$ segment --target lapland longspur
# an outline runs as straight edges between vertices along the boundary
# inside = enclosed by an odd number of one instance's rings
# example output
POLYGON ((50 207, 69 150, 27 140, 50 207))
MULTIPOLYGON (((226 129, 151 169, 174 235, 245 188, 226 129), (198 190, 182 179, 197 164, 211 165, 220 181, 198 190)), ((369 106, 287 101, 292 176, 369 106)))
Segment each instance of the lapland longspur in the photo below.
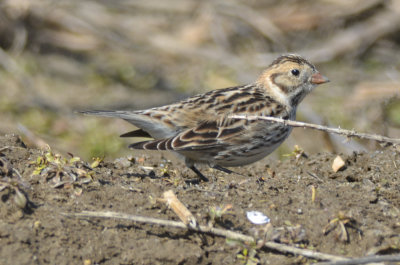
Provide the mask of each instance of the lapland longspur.
POLYGON ((320 74, 312 64, 300 56, 290 54, 281 56, 273 61, 254 83, 246 85, 214 90, 206 93, 194 96, 174 104, 144 110, 124 111, 82 111, 86 114, 122 118, 140 129, 121 135, 121 137, 150 137, 154 140, 133 143, 129 147, 133 149, 158 150, 170 150, 184 156, 186 165, 205 181, 209 180, 195 167, 196 163, 204 163, 212 167, 230 173, 229 169, 223 168, 246 165, 262 159, 276 149, 289 135, 292 129, 290 126, 261 120, 247 120, 231 118, 232 115, 253 115, 279 117, 285 119, 295 119, 297 107, 306 95, 312 91, 315 86, 330 81, 320 74))

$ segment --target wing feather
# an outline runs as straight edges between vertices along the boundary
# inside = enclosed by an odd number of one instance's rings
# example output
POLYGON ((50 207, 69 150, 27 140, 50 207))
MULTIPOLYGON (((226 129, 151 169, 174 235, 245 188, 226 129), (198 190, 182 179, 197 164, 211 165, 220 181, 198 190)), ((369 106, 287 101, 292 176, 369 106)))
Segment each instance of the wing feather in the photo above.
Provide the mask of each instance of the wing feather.
MULTIPOLYGON (((245 130, 245 126, 244 122, 230 122, 236 127, 230 127, 220 126, 220 123, 213 121, 211 122, 204 122, 195 128, 186 130, 173 137, 164 139, 146 141, 132 144, 128 147, 135 149, 156 150, 190 151, 206 149, 211 151, 214 149, 222 150, 232 144, 229 140, 232 137, 237 137, 245 130)), ((241 119, 236 121, 242 121, 241 119)))

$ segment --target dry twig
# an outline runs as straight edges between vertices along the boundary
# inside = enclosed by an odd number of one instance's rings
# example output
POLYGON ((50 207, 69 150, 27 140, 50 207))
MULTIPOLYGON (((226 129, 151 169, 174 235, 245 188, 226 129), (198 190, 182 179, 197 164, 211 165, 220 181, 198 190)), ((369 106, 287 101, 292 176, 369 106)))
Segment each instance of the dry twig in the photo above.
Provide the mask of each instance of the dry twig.
POLYGON ((399 262, 400 260, 400 255, 376 255, 374 256, 370 256, 345 260, 340 261, 326 262, 314 263, 317 265, 348 265, 365 264, 381 262, 399 262))
POLYGON ((163 198, 159 200, 165 203, 166 203, 168 207, 170 207, 185 225, 189 225, 191 227, 195 227, 197 226, 197 222, 195 218, 191 212, 184 206, 182 202, 181 203, 172 190, 169 190, 163 193, 163 198))
POLYGON ((10 146, 6 146, 1 148, 0 147, 0 152, 1 152, 12 148, 10 146))
POLYGON ((386 143, 394 145, 400 144, 400 139, 387 137, 380 135, 374 134, 360 133, 353 130, 349 130, 338 128, 333 128, 315 124, 307 123, 291 120, 286 120, 281 118, 258 116, 233 115, 229 117, 234 119, 257 120, 264 120, 274 122, 281 123, 287 126, 298 127, 309 128, 336 134, 343 135, 347 137, 356 137, 362 139, 373 140, 382 143, 386 143))
MULTIPOLYGON (((200 225, 192 228, 187 226, 181 222, 160 219, 127 214, 115 212, 98 212, 84 211, 80 213, 61 213, 64 215, 69 217, 90 218, 114 218, 118 219, 150 224, 186 229, 197 232, 210 234, 231 239, 250 243, 256 241, 253 237, 232 231, 200 225)), ((274 242, 263 242, 265 247, 283 253, 288 253, 296 255, 300 255, 309 258, 320 260, 326 260, 335 261, 348 260, 346 258, 339 256, 317 252, 310 250, 302 249, 274 242)))

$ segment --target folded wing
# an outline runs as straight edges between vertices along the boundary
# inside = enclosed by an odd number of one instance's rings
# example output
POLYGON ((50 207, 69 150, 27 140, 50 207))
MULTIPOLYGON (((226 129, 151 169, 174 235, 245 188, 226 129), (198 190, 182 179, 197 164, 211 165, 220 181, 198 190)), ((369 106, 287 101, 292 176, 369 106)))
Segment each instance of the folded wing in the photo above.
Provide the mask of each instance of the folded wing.
POLYGON ((235 143, 230 140, 233 139, 238 140, 245 129, 245 123, 243 120, 233 119, 218 121, 206 121, 194 128, 185 130, 173 137, 163 139, 146 141, 131 144, 129 147, 133 149, 158 150, 187 151, 195 151, 206 149, 209 151, 216 150, 214 151, 222 150, 235 143))

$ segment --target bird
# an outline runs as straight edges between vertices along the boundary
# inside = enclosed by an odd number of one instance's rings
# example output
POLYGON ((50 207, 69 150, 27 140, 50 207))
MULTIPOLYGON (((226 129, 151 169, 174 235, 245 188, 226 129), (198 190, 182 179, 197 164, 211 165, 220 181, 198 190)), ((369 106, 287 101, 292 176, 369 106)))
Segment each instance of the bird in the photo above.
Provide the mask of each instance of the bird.
POLYGON ((252 115, 281 118, 287 120, 295 120, 297 107, 304 98, 308 94, 318 85, 329 82, 328 78, 324 76, 307 60, 297 54, 286 54, 278 57, 267 67, 255 81, 249 84, 213 90, 205 93, 196 95, 172 104, 143 110, 99 110, 81 111, 82 114, 119 118, 131 123, 139 129, 121 135, 121 137, 149 137, 151 140, 137 142, 129 145, 130 149, 155 150, 167 150, 175 152, 184 159, 186 166, 192 170, 203 182, 208 180, 196 166, 200 164, 205 164, 212 168, 228 173, 233 173, 225 167, 235 167, 247 165, 257 161, 265 157, 275 150, 291 133, 293 127, 265 120, 232 118, 233 115, 252 115))

